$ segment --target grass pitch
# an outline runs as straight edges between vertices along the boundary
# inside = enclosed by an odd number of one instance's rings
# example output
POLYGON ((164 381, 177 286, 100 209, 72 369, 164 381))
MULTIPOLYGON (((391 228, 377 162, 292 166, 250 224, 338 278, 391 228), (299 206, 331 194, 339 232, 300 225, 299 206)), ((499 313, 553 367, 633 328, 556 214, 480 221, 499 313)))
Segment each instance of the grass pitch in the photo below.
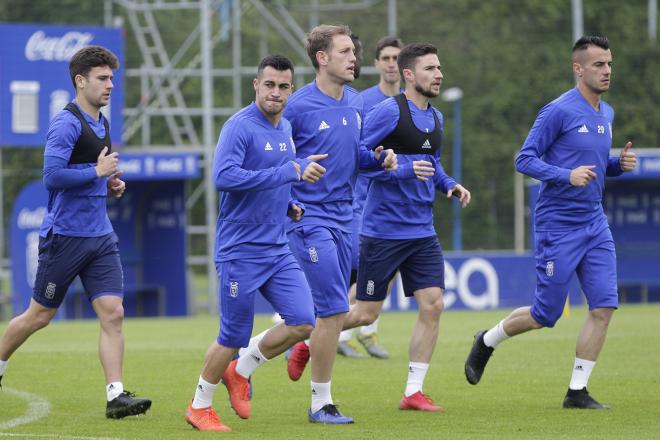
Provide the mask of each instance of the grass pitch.
MULTIPOLYGON (((588 387, 596 398, 613 406, 613 411, 562 410, 561 405, 573 364, 575 340, 586 311, 574 309, 553 328, 533 332, 504 343, 497 349, 479 386, 469 386, 463 375, 463 364, 476 330, 492 326, 508 311, 469 312, 449 311, 442 318, 438 345, 423 390, 448 409, 444 415, 397 410, 407 376, 407 342, 415 320, 415 313, 385 314, 380 321, 381 340, 393 356, 388 360, 338 358, 333 379, 333 397, 344 413, 355 418, 355 425, 327 426, 309 424, 306 413, 309 405, 309 368, 298 383, 287 378, 285 361, 281 356, 260 368, 253 378, 252 418, 241 421, 229 407, 225 388, 219 386, 214 404, 224 422, 232 428, 234 438, 290 438, 505 439, 603 439, 660 439, 660 305, 637 306, 625 305, 614 316, 607 341, 588 387)), ((56 323, 33 336, 12 358, 3 381, 6 391, 0 391, 0 428, 20 417, 33 413, 23 391, 39 397, 51 405, 47 415, 33 422, 0 430, 0 438, 121 439, 179 439, 219 437, 226 434, 194 432, 184 421, 183 413, 195 387, 206 348, 217 333, 217 319, 211 316, 182 319, 131 319, 125 323, 126 345, 124 386, 154 401, 148 415, 116 421, 104 419, 105 396, 102 372, 97 357, 98 324, 94 321, 56 323)), ((266 328, 270 322, 267 317, 258 317, 254 330, 266 328)))

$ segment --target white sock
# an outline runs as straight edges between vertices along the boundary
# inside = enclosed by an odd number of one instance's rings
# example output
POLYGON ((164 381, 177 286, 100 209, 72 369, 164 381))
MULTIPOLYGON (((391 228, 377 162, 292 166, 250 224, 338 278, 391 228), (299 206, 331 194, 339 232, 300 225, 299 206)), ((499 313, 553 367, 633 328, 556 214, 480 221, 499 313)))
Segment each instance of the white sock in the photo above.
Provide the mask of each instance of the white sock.
POLYGON ((424 379, 429 367, 429 363, 411 362, 409 364, 409 370, 407 383, 406 388, 404 393, 406 397, 407 397, 419 391, 422 391, 424 379))
POLYGON ((239 353, 238 351, 239 357, 243 357, 248 351, 252 346, 257 344, 262 340, 265 335, 270 329, 267 329, 262 332, 256 335, 250 339, 248 347, 247 347, 240 348, 239 353))
POLYGON ((122 382, 113 382, 111 383, 106 385, 107 400, 108 402, 113 400, 121 394, 122 394, 124 390, 122 382))
POLYGON ((350 340, 352 336, 353 332, 352 328, 347 330, 345 330, 340 333, 338 342, 344 342, 350 340))
POLYGON ((484 334, 484 342, 486 346, 494 348, 501 342, 511 337, 504 332, 503 326, 504 320, 501 320, 496 326, 489 330, 484 334))
POLYGON ((6 369, 7 365, 9 361, 7 359, 6 361, 0 360, 0 375, 1 377, 4 373, 6 369))
POLYGON ((194 398, 192 404, 192 408, 197 409, 210 407, 212 404, 213 395, 218 384, 212 384, 204 380, 201 375, 200 375, 194 398))
POLYGON ((360 334, 363 335, 367 335, 371 334, 376 333, 378 332, 378 328, 379 318, 378 318, 371 324, 366 326, 362 326, 360 329, 360 334))
POLYGON ((248 347, 245 354, 239 357, 236 367, 236 372, 245 378, 249 378, 258 367, 269 360, 260 351, 258 342, 257 343, 248 347))
POLYGON ((594 367, 596 362, 582 359, 576 357, 575 359, 574 366, 570 383, 569 388, 573 390, 579 390, 587 386, 588 381, 591 373, 594 367))
POLYGON ((326 383, 319 383, 311 382, 311 391, 312 395, 311 408, 312 413, 319 411, 322 407, 328 404, 334 404, 331 395, 331 381, 330 381, 326 383))

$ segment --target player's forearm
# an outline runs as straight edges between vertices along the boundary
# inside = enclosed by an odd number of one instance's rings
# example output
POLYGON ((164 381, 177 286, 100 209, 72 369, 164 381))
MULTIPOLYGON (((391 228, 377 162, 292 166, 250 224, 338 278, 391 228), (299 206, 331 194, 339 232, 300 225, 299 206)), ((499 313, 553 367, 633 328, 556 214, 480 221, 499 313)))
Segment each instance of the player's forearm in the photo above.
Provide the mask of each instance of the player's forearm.
POLYGON ((49 190, 60 190, 73 188, 88 184, 94 181, 97 177, 94 167, 79 169, 68 168, 66 160, 58 157, 50 156, 45 156, 44 162, 43 179, 45 187, 49 190))
POLYGON ((570 180, 570 174, 571 170, 548 164, 537 157, 520 153, 516 159, 515 165, 517 171, 531 177, 541 181, 561 183, 568 183, 570 180))
POLYGON ((268 189, 288 183, 294 182, 298 180, 297 174, 295 168, 291 162, 288 162, 282 166, 258 170, 247 170, 243 169, 238 166, 229 166, 218 169, 215 175, 215 186, 218 191, 255 191, 268 189))

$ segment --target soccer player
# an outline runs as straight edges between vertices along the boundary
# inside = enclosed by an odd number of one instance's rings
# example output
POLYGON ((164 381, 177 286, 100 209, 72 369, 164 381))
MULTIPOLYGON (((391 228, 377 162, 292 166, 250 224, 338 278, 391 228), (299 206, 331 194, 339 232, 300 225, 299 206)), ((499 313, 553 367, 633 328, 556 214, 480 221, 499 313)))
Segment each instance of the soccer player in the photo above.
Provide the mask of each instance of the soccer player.
POLYGON ((493 351, 500 342, 530 330, 553 326, 560 317, 567 297, 569 279, 576 273, 589 305, 589 313, 578 337, 573 372, 563 403, 563 408, 606 409, 610 407, 596 401, 587 391, 587 383, 603 345, 610 320, 618 304, 615 247, 601 202, 605 176, 617 176, 636 167, 636 155, 631 151, 632 143, 628 142, 618 157, 610 157, 614 111, 601 97, 609 89, 612 69, 612 57, 607 37, 589 36, 578 39, 572 50, 572 66, 577 85, 541 109, 516 160, 516 170, 542 182, 535 215, 535 251, 537 284, 533 306, 517 309, 491 329, 478 332, 465 364, 465 374, 469 383, 477 384, 493 351))
MULTIPOLYGON (((374 65, 380 74, 379 83, 361 92, 364 102, 364 109, 366 114, 377 104, 388 98, 401 93, 400 82, 400 76, 397 63, 398 54, 403 46, 402 40, 395 37, 384 37, 378 41, 376 48, 376 56, 374 60, 374 65)), ((359 233, 369 181, 364 175, 359 174, 354 188, 353 211, 353 233, 351 287, 349 293, 349 300, 354 303, 356 294, 355 283, 357 277, 359 246, 359 233)), ((379 318, 370 325, 361 327, 356 338, 371 356, 382 359, 387 359, 390 353, 379 343, 378 332, 379 318)), ((342 347, 342 342, 347 345, 352 333, 352 329, 342 331, 340 338, 340 354, 348 355, 353 346, 342 347)))
POLYGON ((297 342, 309 337, 315 322, 313 303, 309 287, 304 274, 288 246, 286 232, 287 214, 296 222, 303 216, 303 205, 291 198, 291 183, 301 180, 315 184, 323 175, 326 169, 315 161, 324 159, 326 155, 313 155, 305 159, 296 158, 296 149, 291 134, 291 124, 281 116, 293 88, 293 65, 289 59, 280 55, 270 55, 261 60, 254 80, 255 102, 244 108, 229 119, 222 128, 214 159, 215 186, 220 192, 220 210, 217 225, 215 260, 219 278, 220 334, 208 349, 194 397, 186 412, 186 421, 201 431, 227 432, 231 429, 222 423, 212 405, 213 394, 221 378, 229 392, 231 406, 240 418, 250 417, 250 385, 248 380, 257 367, 278 355, 297 342), (240 348, 248 346, 253 325, 255 295, 259 291, 283 318, 284 322, 272 328, 237 360, 231 361, 240 348))
POLYGON ((27 310, 10 321, 0 342, 0 380, 4 373, 9 357, 35 332, 47 326, 60 306, 69 287, 76 276, 80 277, 90 302, 100 321, 99 356, 105 374, 107 397, 106 418, 118 418, 145 413, 151 406, 151 400, 135 398, 134 394, 123 389, 122 374, 124 340, 122 330, 124 314, 123 305, 123 279, 117 237, 107 215, 106 200, 108 193, 117 198, 121 197, 126 187, 118 167, 118 152, 112 152, 108 120, 99 111, 108 104, 113 87, 113 71, 119 67, 117 56, 101 46, 88 46, 74 54, 70 62, 70 75, 76 94, 75 100, 58 113, 50 124, 45 145, 43 179, 49 194, 47 211, 40 229, 39 257, 33 295, 27 310))
POLYGON ((438 97, 443 77, 436 47, 428 43, 413 43, 403 47, 398 55, 398 66, 405 85, 404 93, 385 100, 371 110, 365 120, 362 143, 364 147, 372 149, 380 145, 393 148, 400 164, 394 173, 373 172, 366 174, 371 181, 365 205, 360 236, 360 257, 357 280, 357 302, 345 320, 344 327, 349 328, 373 323, 379 315, 388 292, 388 285, 398 269, 400 271, 406 296, 414 296, 419 306, 419 314, 409 345, 408 381, 399 409, 441 412, 445 410, 423 393, 423 384, 437 340, 439 321, 443 309, 444 265, 442 250, 435 231, 432 214, 436 183, 447 197, 457 196, 464 208, 470 203, 471 193, 446 174, 439 161, 443 127, 443 115, 429 104, 430 99, 438 97))
POLYGON ((299 379, 311 354, 312 364, 311 373, 312 403, 308 412, 309 420, 314 423, 344 424, 353 422, 352 418, 343 416, 334 404, 331 395, 331 382, 332 370, 337 351, 338 337, 349 309, 348 296, 351 259, 352 183, 358 168, 396 169, 396 157, 392 151, 385 152, 381 147, 373 151, 361 150, 359 143, 362 121, 363 102, 357 91, 344 85, 354 80, 356 58, 350 30, 347 26, 320 25, 311 30, 306 40, 306 49, 316 71, 316 79, 294 94, 285 111, 285 117, 290 120, 299 157, 312 154, 329 154, 323 163, 328 171, 324 179, 314 186, 294 185, 292 193, 305 205, 306 212, 301 222, 292 225, 289 232, 291 246, 306 275, 311 287, 317 316, 316 326, 312 334, 309 348, 304 342, 296 343, 289 357, 288 372, 292 380, 299 379))

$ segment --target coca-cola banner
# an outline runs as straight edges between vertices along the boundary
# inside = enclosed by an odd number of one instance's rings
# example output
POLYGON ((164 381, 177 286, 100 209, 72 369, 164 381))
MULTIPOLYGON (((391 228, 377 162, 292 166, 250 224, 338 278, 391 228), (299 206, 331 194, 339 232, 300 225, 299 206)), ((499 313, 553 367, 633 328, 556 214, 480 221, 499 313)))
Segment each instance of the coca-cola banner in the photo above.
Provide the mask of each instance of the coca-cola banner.
POLYGON ((57 26, 37 24, 0 24, 0 109, 0 147, 30 147, 43 148, 50 120, 75 97, 75 91, 69 75, 68 67, 70 58, 82 47, 93 45, 104 46, 116 54, 120 62, 120 68, 114 74, 114 87, 109 105, 101 110, 110 119, 112 144, 121 144, 123 100, 123 38, 121 29, 83 26, 57 26))

